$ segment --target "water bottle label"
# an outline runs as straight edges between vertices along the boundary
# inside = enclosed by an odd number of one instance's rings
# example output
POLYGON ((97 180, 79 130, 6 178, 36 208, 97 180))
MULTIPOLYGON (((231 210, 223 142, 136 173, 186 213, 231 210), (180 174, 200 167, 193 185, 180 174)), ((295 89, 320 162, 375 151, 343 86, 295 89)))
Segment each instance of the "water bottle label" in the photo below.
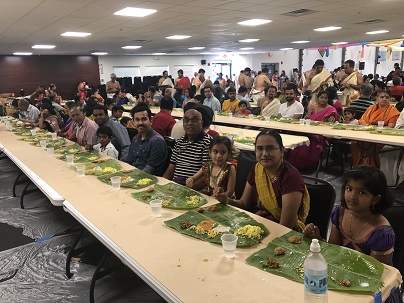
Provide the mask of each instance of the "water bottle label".
POLYGON ((327 286, 328 282, 327 279, 327 275, 316 276, 314 275, 306 274, 305 272, 304 279, 305 290, 311 293, 316 294, 325 294, 327 291, 327 286))

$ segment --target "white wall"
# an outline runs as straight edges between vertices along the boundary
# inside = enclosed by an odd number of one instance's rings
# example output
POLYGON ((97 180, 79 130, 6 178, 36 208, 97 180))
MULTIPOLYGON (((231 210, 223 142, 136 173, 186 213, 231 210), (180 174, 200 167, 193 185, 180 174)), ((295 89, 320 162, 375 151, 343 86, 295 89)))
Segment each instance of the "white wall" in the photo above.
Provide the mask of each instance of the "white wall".
MULTIPOLYGON (((402 58, 403 52, 399 52, 398 57, 400 58, 397 60, 393 60, 393 59, 392 55, 389 59, 386 59, 386 61, 380 61, 380 64, 377 65, 376 74, 387 76, 393 69, 394 71, 394 63, 399 63, 401 68, 402 66, 402 58)), ((387 48, 385 47, 380 47, 379 51, 387 51, 387 48)), ((397 43, 396 42, 395 46, 400 46, 401 44, 401 42, 397 43)))
POLYGON ((359 65, 359 62, 365 62, 365 69, 360 73, 365 74, 374 73, 375 62, 376 48, 377 47, 369 46, 364 46, 364 55, 365 56, 361 57, 362 50, 362 46, 352 46, 347 48, 345 61, 346 60, 350 59, 354 61, 355 61, 355 69, 358 69, 359 65))
POLYGON ((325 53, 322 57, 318 50, 303 50, 303 64, 302 71, 304 72, 311 69, 316 60, 321 59, 323 60, 325 64, 325 68, 330 71, 332 71, 336 68, 340 67, 341 66, 342 54, 342 48, 339 48, 335 49, 329 49, 329 53, 328 58, 325 53))

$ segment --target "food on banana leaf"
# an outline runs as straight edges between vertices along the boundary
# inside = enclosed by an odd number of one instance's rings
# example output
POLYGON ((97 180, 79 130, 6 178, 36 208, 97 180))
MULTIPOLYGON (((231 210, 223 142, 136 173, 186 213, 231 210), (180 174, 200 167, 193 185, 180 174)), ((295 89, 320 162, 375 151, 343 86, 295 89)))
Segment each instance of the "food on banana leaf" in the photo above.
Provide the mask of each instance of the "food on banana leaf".
POLYGON ((262 266, 265 268, 279 268, 280 264, 279 263, 276 259, 272 258, 268 258, 267 263, 264 263, 262 266))
POLYGON ((339 284, 339 285, 347 287, 350 287, 351 285, 349 280, 342 280, 339 284))
POLYGON ((302 238, 299 236, 292 236, 288 238, 287 237, 287 241, 293 244, 301 244, 302 242, 302 238))
POLYGON ((192 223, 187 220, 180 222, 180 225, 181 229, 186 229, 191 227, 192 225, 192 223))
POLYGON ((275 256, 282 255, 284 255, 286 251, 283 247, 276 247, 274 251, 275 256))
POLYGON ((197 208, 197 212, 202 213, 206 210, 202 207, 198 207, 200 208, 197 208))
POLYGON ((139 180, 138 180, 136 184, 136 185, 141 186, 146 185, 152 183, 152 179, 148 178, 144 178, 139 180))
POLYGON ((261 235, 265 232, 258 226, 253 226, 249 224, 247 225, 246 225, 237 229, 234 234, 244 236, 253 239, 259 239, 263 236, 261 235))
POLYGON ((165 201, 162 201, 162 206, 165 207, 172 205, 171 204, 171 202, 167 200, 163 200, 165 201))
POLYGON ((208 207, 208 210, 213 211, 219 210, 217 209, 219 208, 215 205, 212 205, 208 207))
POLYGON ((211 229, 212 229, 216 222, 212 220, 205 220, 201 222, 197 225, 197 227, 201 227, 202 228, 206 231, 210 230, 211 229))
MULTIPOLYGON (((189 205, 193 205, 195 206, 199 204, 199 196, 195 195, 191 196, 187 196, 186 199, 186 204, 189 205)), ((169 187, 168 190, 170 190, 169 187)))

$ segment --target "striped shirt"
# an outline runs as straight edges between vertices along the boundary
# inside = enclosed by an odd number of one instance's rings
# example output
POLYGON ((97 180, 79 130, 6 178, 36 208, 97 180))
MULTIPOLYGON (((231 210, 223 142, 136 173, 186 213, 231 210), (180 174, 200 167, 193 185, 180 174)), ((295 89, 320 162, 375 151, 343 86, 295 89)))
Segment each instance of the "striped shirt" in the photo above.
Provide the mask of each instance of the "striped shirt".
POLYGON ((203 163, 211 161, 209 154, 209 149, 210 141, 212 137, 202 131, 200 135, 192 142, 188 141, 188 136, 186 135, 178 139, 174 147, 173 153, 170 160, 170 163, 175 165, 174 177, 186 177, 184 178, 192 177, 202 167, 203 163))
POLYGON ((372 105, 376 104, 368 99, 360 99, 360 98, 351 102, 349 107, 354 108, 356 112, 355 118, 359 120, 367 109, 369 107, 372 105))

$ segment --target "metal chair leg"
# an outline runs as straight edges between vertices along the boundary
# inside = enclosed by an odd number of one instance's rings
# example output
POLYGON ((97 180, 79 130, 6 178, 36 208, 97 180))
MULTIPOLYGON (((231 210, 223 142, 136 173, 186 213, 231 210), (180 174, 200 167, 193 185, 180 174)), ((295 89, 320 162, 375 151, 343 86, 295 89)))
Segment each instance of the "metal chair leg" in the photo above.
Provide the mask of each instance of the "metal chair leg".
POLYGON ((67 257, 65 267, 66 271, 65 272, 66 277, 69 279, 73 276, 70 271, 70 264, 71 258, 74 252, 76 251, 75 248, 82 237, 86 228, 82 227, 80 232, 78 236, 76 238, 67 255, 67 257))
POLYGON ((28 181, 26 180, 19 180, 21 177, 22 176, 24 175, 22 171, 21 171, 15 180, 13 184, 13 197, 14 197, 18 196, 16 194, 16 186, 20 184, 22 184, 28 181))

